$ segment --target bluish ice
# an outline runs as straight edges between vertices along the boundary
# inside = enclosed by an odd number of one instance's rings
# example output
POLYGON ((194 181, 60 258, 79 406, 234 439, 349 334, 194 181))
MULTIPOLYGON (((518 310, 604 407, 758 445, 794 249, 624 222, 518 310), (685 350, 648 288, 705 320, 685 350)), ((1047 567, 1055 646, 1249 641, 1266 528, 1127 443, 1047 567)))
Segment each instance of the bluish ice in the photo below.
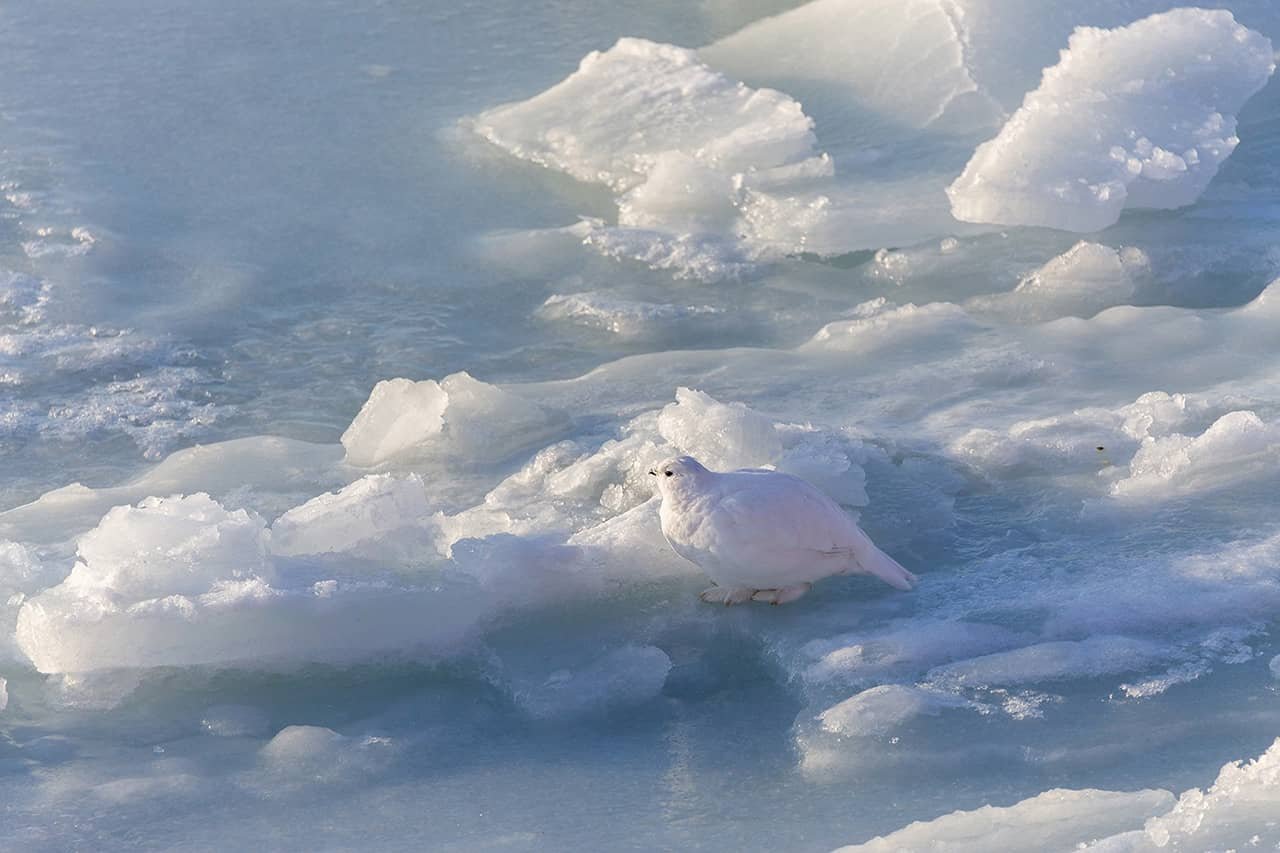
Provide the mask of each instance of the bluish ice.
POLYGON ((1227 0, 1194 10, 1166 0, 709 0, 641 3, 171 2, 59 0, 0 9, 0 850, 145 849, 594 850, 1205 850, 1280 845, 1280 86, 1275 75, 1280 9, 1271 0, 1227 0), (804 477, 836 499, 922 583, 903 593, 864 577, 830 578, 789 606, 710 607, 696 598, 707 582, 662 541, 648 466, 682 452, 718 469, 766 465, 804 477))

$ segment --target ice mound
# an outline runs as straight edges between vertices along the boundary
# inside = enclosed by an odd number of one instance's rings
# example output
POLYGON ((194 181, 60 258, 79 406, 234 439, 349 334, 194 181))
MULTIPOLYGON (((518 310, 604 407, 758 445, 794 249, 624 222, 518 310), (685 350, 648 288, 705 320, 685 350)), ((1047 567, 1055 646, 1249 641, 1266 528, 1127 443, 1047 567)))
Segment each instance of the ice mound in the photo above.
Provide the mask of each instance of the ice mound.
POLYGON ((682 387, 676 390, 676 402, 664 408, 658 417, 658 431, 667 442, 700 460, 703 464, 714 470, 730 470, 739 468, 758 467, 774 462, 782 455, 782 444, 773 422, 740 403, 723 404, 702 392, 682 387))
POLYGON ((939 124, 980 125, 997 121, 1004 113, 980 88, 970 73, 962 9, 947 0, 911 0, 905 3, 892 0, 816 0, 774 17, 759 21, 702 49, 699 56, 713 66, 746 80, 765 80, 788 91, 830 98, 837 92, 855 106, 884 121, 916 128, 939 124))
POLYGON ((1124 247, 1118 250, 1096 243, 1082 241, 1021 280, 1011 293, 987 297, 977 297, 966 305, 971 310, 988 310, 1018 322, 1041 322, 1067 316, 1090 317, 1107 308, 1129 302, 1151 275, 1150 258, 1140 248, 1124 247))
POLYGON ((1146 443, 1157 447, 1182 440, 1180 430, 1194 428, 1231 404, 1231 399, 1155 391, 1141 395, 1133 403, 1115 408, 1089 407, 1064 415, 1016 422, 1003 432, 983 429, 971 430, 950 444, 950 453, 987 471, 1005 476, 1026 474, 1097 475, 1114 481, 1146 443))
POLYGON ((683 305, 667 303, 653 303, 621 299, 604 292, 592 291, 549 296, 536 313, 545 320, 565 322, 605 331, 625 339, 670 337, 716 323, 725 322, 725 310, 709 305, 683 305))
MULTIPOLYGON (((750 88, 706 67, 693 51, 634 38, 621 38, 611 50, 588 54, 570 77, 528 101, 498 107, 477 115, 468 123, 477 134, 515 156, 568 174, 584 182, 602 184, 618 194, 618 227, 598 225, 585 240, 613 257, 633 257, 653 267, 672 270, 680 277, 707 279, 730 277, 749 267, 754 256, 770 251, 769 241, 752 239, 752 208, 787 197, 786 187, 804 186, 831 176, 830 160, 817 155, 811 122, 795 100, 774 90, 750 88)), ((794 250, 795 238, 782 251, 794 250)))
POLYGON ((335 493, 324 494, 286 512, 271 525, 271 550, 274 554, 292 556, 332 553, 355 554, 370 559, 397 562, 411 561, 425 552, 434 555, 436 530, 432 522, 435 509, 429 505, 425 484, 419 475, 376 474, 366 476, 335 493))
POLYGON ((337 783, 356 780, 383 769, 394 757, 398 747, 390 738, 373 736, 361 738, 350 738, 326 727, 306 725, 293 725, 282 729, 259 751, 263 769, 272 777, 297 783, 337 783))
POLYGON ((818 719, 824 732, 849 737, 866 737, 886 734, 908 721, 923 714, 937 714, 946 708, 965 707, 969 703, 953 695, 909 686, 889 684, 867 689, 821 712, 818 719))
POLYGON ((1095 635, 1083 640, 1050 641, 943 665, 930 671, 927 677, 928 682, 939 687, 978 687, 1003 686, 1071 679, 1091 678, 1143 669, 1165 661, 1171 654, 1169 647, 1154 641, 1114 635, 1095 635))
POLYGON ((1115 223, 1125 207, 1176 208, 1195 202, 1237 144, 1235 112, 1267 82, 1276 65, 1270 40, 1238 24, 1228 11, 1182 8, 1148 17, 1127 26, 1109 30, 1083 27, 1076 30, 1058 64, 1045 70, 1041 86, 1029 95, 995 138, 979 147, 960 176, 947 190, 957 220, 1015 225, 1039 225, 1081 232, 1096 231, 1115 223))
POLYGON ((1274 474, 1280 461, 1280 427, 1264 421, 1251 411, 1234 411, 1222 416, 1200 435, 1193 437, 1178 433, 1159 438, 1147 437, 1129 464, 1129 476, 1112 484, 1112 494, 1125 497, 1160 495, 1164 496, 1213 488, 1218 485, 1267 474, 1274 474))
POLYGON ((1123 831, 1168 808, 1173 802, 1173 794, 1163 790, 1123 792, 1054 789, 1007 807, 986 806, 970 811, 957 811, 929 821, 916 822, 888 835, 875 838, 862 844, 839 848, 839 853, 902 853, 906 851, 946 851, 950 853, 987 853, 998 850, 1072 850, 1097 839, 1123 831))
POLYGON ((672 662, 666 653, 654 646, 628 645, 608 652, 577 670, 558 670, 549 675, 543 683, 517 690, 516 701, 525 712, 538 719, 569 719, 610 712, 647 702, 659 694, 672 667, 672 662))
POLYGON ((204 494, 149 499, 135 507, 116 507, 79 542, 79 560, 65 581, 23 602, 15 631, 19 648, 42 673, 83 673, 97 670, 251 662, 262 667, 312 661, 340 662, 380 655, 432 654, 452 649, 493 609, 490 601, 467 579, 429 575, 417 586, 391 575, 318 575, 303 567, 284 572, 268 556, 269 535, 262 518, 244 510, 228 511, 204 494))
POLYGON ((933 338, 943 338, 968 332, 977 328, 973 318, 961 307, 951 303, 939 302, 918 306, 912 303, 891 307, 881 298, 857 307, 854 319, 835 321, 824 326, 802 347, 802 351, 824 351, 866 354, 887 347, 899 347, 911 341, 921 342, 933 338))
POLYGON ((341 439, 349 465, 366 468, 447 455, 469 461, 497 461, 544 439, 565 425, 566 417, 460 371, 437 382, 431 379, 418 382, 401 378, 379 382, 341 439))

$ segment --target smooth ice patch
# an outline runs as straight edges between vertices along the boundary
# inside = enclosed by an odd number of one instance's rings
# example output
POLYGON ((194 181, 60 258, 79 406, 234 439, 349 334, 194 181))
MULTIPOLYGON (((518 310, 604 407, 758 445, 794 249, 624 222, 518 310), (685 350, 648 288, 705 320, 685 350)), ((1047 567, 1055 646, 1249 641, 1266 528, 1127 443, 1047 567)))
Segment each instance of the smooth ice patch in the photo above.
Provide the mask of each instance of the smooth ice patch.
POLYGON ((748 80, 767 80, 783 89, 831 99, 836 92, 845 101, 887 123, 915 128, 937 125, 983 126, 1003 117, 999 105, 982 92, 970 72, 962 13, 948 0, 816 0, 779 15, 761 20, 700 50, 699 55, 712 66, 748 80))
POLYGON ((1156 14, 1119 29, 1077 28, 1057 65, 1046 69, 1040 87, 1031 93, 995 138, 979 147, 962 173, 947 190, 955 217, 963 221, 1012 225, 1039 225, 1081 232, 1096 231, 1115 223, 1123 208, 1177 208, 1195 202, 1238 143, 1235 113, 1264 85, 1276 67, 1271 41, 1236 23, 1230 12, 1185 8, 1156 14))
POLYGON ((938 667, 928 673, 927 682, 942 687, 978 687, 1005 686, 1072 679, 1092 678, 1143 669, 1162 662, 1171 655, 1166 645, 1149 640, 1120 636, 1096 635, 1083 640, 1050 641, 1003 652, 999 652, 938 667))
POLYGON ((616 711, 647 702, 659 694, 672 667, 672 662, 665 652, 654 646, 628 645, 608 652, 577 669, 562 669, 551 673, 539 684, 517 688, 515 696, 518 705, 530 716, 540 719, 569 719, 616 711))

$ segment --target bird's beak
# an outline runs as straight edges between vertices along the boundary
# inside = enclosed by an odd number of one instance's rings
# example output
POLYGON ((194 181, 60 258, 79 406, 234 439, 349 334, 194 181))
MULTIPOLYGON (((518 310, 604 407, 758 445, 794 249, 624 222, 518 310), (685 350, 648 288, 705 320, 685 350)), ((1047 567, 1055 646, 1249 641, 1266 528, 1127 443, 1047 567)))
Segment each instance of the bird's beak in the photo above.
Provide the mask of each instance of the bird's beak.
POLYGON ((651 469, 646 473, 651 476, 656 476, 657 474, 656 470, 655 469, 651 469))

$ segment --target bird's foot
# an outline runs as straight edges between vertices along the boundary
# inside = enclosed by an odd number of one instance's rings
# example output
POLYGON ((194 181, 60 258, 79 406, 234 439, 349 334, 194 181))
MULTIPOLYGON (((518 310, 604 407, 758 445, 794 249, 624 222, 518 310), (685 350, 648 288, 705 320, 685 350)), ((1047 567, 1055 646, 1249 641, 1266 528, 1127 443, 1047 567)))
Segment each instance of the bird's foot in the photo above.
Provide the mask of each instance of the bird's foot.
POLYGON ((766 602, 772 605, 780 605, 794 601, 805 595, 812 587, 812 583, 803 583, 774 589, 757 590, 751 595, 753 601, 766 602))
POLYGON ((729 606, 743 603, 752 600, 754 590, 747 588, 712 586, 700 593, 699 597, 704 602, 729 606))

